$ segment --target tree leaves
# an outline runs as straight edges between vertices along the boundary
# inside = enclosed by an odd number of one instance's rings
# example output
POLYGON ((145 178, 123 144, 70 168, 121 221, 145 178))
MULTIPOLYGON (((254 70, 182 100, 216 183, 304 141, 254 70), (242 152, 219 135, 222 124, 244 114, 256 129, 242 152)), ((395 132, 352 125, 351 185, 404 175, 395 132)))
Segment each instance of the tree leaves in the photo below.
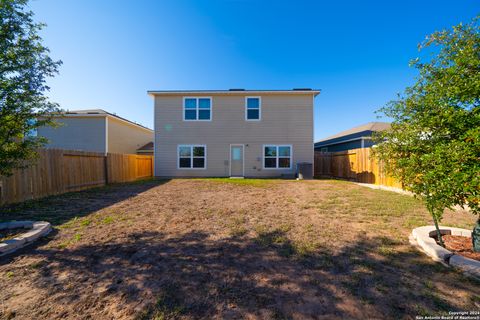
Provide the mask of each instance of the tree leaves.
POLYGON ((0 0, 0 175, 10 175, 14 169, 26 166, 36 155, 35 149, 44 145, 45 139, 28 134, 40 126, 53 125, 52 114, 59 111, 58 105, 49 101, 44 95, 49 89, 46 83, 46 78, 54 76, 58 71, 61 61, 53 61, 49 56, 49 50, 42 44, 42 40, 38 34, 45 24, 33 22, 33 13, 25 9, 28 0, 0 0))
POLYGON ((422 198, 431 212, 440 220, 444 209, 459 205, 468 205, 475 214, 480 214, 480 53, 480 31, 477 17, 471 23, 458 25, 449 30, 436 32, 430 36, 419 46, 423 50, 432 46, 435 54, 427 62, 417 58, 411 63, 420 72, 415 84, 405 89, 405 93, 389 103, 379 111, 393 119, 391 131, 379 133, 376 137, 379 146, 375 149, 376 156, 386 163, 387 169, 395 176, 401 180, 406 188, 422 198))

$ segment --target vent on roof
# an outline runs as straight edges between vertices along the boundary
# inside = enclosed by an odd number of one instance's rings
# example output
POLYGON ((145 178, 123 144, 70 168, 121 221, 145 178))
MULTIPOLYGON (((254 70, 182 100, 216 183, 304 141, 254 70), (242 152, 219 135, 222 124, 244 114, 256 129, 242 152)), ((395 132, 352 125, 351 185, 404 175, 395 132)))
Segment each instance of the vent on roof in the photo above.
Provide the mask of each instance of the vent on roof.
POLYGON ((294 91, 312 91, 312 89, 310 88, 293 88, 294 91))
POLYGON ((99 112, 87 112, 87 114, 99 114, 99 112))
POLYGON ((229 91, 245 91, 245 89, 239 88, 233 88, 229 89, 229 91))

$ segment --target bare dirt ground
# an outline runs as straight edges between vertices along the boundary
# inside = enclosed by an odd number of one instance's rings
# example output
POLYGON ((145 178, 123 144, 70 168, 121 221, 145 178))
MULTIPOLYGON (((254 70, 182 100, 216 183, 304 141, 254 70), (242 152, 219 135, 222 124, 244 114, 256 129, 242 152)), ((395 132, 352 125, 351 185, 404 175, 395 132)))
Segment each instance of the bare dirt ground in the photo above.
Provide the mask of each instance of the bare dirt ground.
MULTIPOLYGON (((55 197, 0 209, 2 219, 33 219, 51 221, 56 229, 48 238, 11 256, 0 258, 0 318, 31 319, 328 319, 414 318, 418 315, 438 315, 453 310, 480 310, 480 283, 432 261, 407 243, 411 228, 430 223, 430 218, 420 202, 410 197, 386 191, 368 189, 346 182, 325 180, 305 181, 197 179, 190 180, 153 181, 113 186, 55 197)), ((447 212, 443 224, 471 228, 475 219, 467 212, 447 212)))

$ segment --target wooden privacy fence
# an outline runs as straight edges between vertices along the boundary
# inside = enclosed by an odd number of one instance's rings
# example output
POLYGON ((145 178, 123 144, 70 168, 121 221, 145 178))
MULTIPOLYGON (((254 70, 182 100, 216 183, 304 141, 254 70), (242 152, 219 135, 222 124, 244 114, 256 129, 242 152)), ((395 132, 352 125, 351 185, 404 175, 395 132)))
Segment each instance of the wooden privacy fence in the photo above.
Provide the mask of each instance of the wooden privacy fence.
POLYGON ((111 183, 124 182, 153 177, 153 157, 144 155, 108 154, 79 151, 72 151, 57 149, 41 149, 37 160, 34 165, 22 170, 16 170, 11 177, 0 177, 0 205, 24 201, 67 192, 76 191, 98 186, 102 186, 111 183))
POLYGON ((107 154, 107 161, 108 183, 126 182, 144 178, 152 177, 153 173, 153 157, 146 155, 115 154, 107 154))
POLYGON ((402 187, 401 183, 389 176, 385 172, 384 165, 375 159, 371 154, 371 148, 360 148, 346 151, 336 152, 321 152, 315 151, 315 162, 314 171, 315 177, 329 177, 352 180, 357 182, 374 184, 400 188, 402 187))

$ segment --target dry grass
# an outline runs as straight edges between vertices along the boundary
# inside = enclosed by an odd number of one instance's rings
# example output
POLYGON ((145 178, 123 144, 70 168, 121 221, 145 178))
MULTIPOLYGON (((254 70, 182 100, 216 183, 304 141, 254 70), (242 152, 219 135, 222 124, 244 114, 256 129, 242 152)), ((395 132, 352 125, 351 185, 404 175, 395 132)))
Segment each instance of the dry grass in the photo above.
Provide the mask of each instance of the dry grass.
MULTIPOLYGON (((189 180, 155 181, 114 186, 35 201, 2 209, 4 219, 43 219, 54 223, 57 231, 43 242, 0 261, 0 298, 3 303, 2 318, 97 318, 136 319, 259 318, 263 319, 348 318, 413 318, 417 315, 438 314, 454 310, 474 310, 480 307, 480 288, 478 282, 433 262, 408 244, 407 237, 412 228, 430 223, 430 218, 420 202, 410 197, 389 192, 364 188, 347 182, 326 180, 314 181, 197 179, 189 180)), ((474 217, 464 212, 446 212, 444 224, 472 228, 474 217)))

